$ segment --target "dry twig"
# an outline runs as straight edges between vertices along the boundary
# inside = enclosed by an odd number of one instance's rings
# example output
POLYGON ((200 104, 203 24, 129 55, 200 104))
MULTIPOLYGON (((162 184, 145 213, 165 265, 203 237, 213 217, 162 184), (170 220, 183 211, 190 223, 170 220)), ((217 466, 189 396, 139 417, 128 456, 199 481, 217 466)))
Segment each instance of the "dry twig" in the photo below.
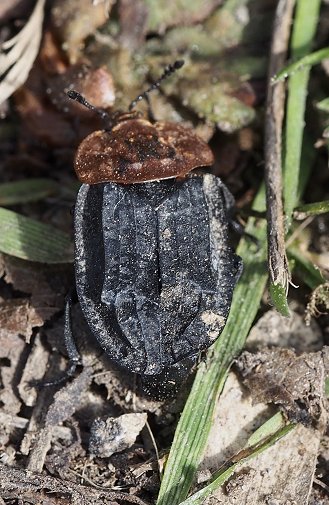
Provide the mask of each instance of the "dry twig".
POLYGON ((144 501, 135 496, 119 492, 99 490, 93 488, 80 485, 67 481, 48 476, 44 476, 40 474, 7 466, 0 464, 0 491, 3 498, 8 500, 15 499, 37 500, 39 502, 44 500, 48 502, 50 496, 56 493, 60 496, 57 497, 56 503, 68 503, 67 496, 69 496, 71 505, 111 505, 117 504, 124 505, 129 504, 142 505, 146 505, 144 501))
POLYGON ((274 25, 270 59, 266 112, 265 133, 265 163, 268 232, 268 259, 270 278, 270 282, 275 285, 279 284, 287 290, 290 280, 290 276, 285 247, 284 219, 282 197, 282 127, 284 111, 285 95, 284 83, 280 82, 273 85, 271 78, 284 66, 289 40, 290 28, 295 0, 280 0, 277 7, 274 25))

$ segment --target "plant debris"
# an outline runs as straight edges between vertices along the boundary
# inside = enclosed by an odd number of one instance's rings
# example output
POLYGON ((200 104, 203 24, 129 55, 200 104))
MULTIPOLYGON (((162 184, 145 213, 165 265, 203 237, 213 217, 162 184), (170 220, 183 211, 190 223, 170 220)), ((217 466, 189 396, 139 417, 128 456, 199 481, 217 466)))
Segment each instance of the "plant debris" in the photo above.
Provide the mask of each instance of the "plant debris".
POLYGON ((318 317, 328 314, 329 310, 329 284, 328 282, 318 286, 312 293, 309 301, 306 308, 305 317, 305 323, 309 326, 311 322, 311 317, 318 317))
MULTIPOLYGON (((270 372, 279 368, 282 362, 281 355, 286 359, 287 354, 292 361, 296 360, 297 355, 290 350, 296 345, 299 354, 307 362, 309 356, 312 369, 307 368, 308 375, 303 374, 301 388, 306 385, 305 390, 299 392, 303 398, 307 395, 307 387, 311 388, 311 395, 305 399, 315 419, 310 419, 310 412, 306 412, 310 423, 297 425, 289 434, 263 453, 243 464, 231 478, 227 484, 216 491, 205 503, 244 503, 250 505, 261 504, 265 502, 306 503, 310 494, 318 456, 327 424, 327 402, 324 391, 324 370, 326 359, 318 349, 322 349, 321 331, 316 323, 312 321, 312 327, 306 328, 302 316, 293 311, 289 320, 274 310, 265 313, 251 330, 248 340, 248 353, 245 361, 252 360, 252 368, 244 371, 251 373, 242 382, 240 373, 230 372, 222 393, 217 403, 206 450, 198 472, 198 487, 203 486, 218 469, 222 467, 244 447, 251 434, 270 418, 277 409, 273 401, 274 395, 281 393, 280 400, 286 399, 289 395, 281 376, 281 382, 272 374, 267 382, 267 360, 271 350, 276 360, 270 361, 270 372), (264 362, 257 366, 256 361, 260 356, 264 356, 264 362), (315 383, 307 384, 307 380, 313 378, 315 383), (320 375, 314 366, 320 366, 320 375), (256 348, 261 349, 257 354, 256 348), (272 345, 272 349, 265 346, 272 345)), ((303 418, 307 407, 290 395, 288 402, 281 407, 285 416, 292 414, 293 420, 296 409, 303 418)), ((299 361, 295 361, 295 377, 298 383, 292 385, 293 390, 299 387, 299 361)), ((241 367, 246 363, 242 356, 241 367)))
POLYGON ((42 33, 42 28, 44 16, 44 12, 45 0, 37 0, 35 7, 28 21, 24 27, 17 35, 3 43, 0 47, 0 74, 3 78, 0 84, 0 104, 2 103, 18 89, 25 81, 29 73, 37 55, 39 49, 42 33))
POLYGON ((251 392, 255 402, 259 402, 279 404, 291 421, 307 424, 321 422, 323 413, 328 408, 325 396, 325 378, 329 372, 329 349, 325 346, 322 351, 315 353, 304 353, 298 356, 292 350, 280 348, 273 349, 265 348, 254 354, 247 351, 242 353, 237 362, 237 367, 243 378, 245 384, 251 392))
POLYGON ((40 499, 50 504, 60 503, 64 505, 70 503, 73 505, 100 505, 105 504, 112 505, 116 504, 121 505, 135 504, 136 505, 147 505, 144 501, 135 496, 131 496, 125 493, 105 490, 99 490, 88 486, 84 486, 60 479, 48 476, 44 476, 30 471, 10 468, 0 463, 0 484, 3 498, 7 500, 16 499, 26 500, 40 502, 40 499))

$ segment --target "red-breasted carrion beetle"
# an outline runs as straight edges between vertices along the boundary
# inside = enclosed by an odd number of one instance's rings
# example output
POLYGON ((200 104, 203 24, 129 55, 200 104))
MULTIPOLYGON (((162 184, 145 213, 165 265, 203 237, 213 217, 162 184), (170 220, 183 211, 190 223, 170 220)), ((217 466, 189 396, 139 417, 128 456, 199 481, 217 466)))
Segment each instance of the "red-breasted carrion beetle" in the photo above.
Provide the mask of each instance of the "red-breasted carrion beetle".
MULTIPOLYGON (((223 330, 229 312, 234 287, 241 272, 241 260, 233 251, 229 243, 229 223, 234 200, 230 192, 217 176, 191 173, 192 169, 213 165, 213 155, 208 145, 192 131, 179 124, 167 122, 150 122, 132 111, 138 101, 146 97, 148 92, 158 87, 162 79, 181 66, 183 62, 179 61, 166 68, 162 77, 132 103, 127 113, 110 114, 91 105, 76 91, 69 91, 68 95, 101 115, 107 124, 106 129, 92 133, 79 145, 75 160, 75 170, 82 184, 77 197, 74 214, 76 291, 86 322, 99 343, 111 360, 124 369, 140 375, 146 390, 162 395, 174 390, 188 374, 200 353, 211 345, 223 330)), ((67 301, 65 336, 71 363, 69 374, 73 373, 79 357, 71 330, 70 315, 70 300, 67 301)))

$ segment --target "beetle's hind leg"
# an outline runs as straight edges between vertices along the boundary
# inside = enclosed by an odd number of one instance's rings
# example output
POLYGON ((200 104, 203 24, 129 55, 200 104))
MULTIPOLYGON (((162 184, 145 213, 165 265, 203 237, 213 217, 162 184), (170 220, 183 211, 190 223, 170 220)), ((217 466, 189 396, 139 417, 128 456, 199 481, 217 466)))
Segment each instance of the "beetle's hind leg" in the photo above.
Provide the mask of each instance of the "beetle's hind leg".
POLYGON ((75 372, 77 366, 81 364, 81 357, 76 345, 73 335, 72 326, 72 298, 71 293, 66 297, 65 314, 64 339, 66 348, 68 354, 69 360, 69 366, 65 373, 66 378, 72 376, 75 372))
POLYGON ((66 297, 65 310, 64 339, 67 353, 68 353, 69 363, 68 367, 61 377, 50 381, 34 383, 30 384, 33 386, 39 387, 47 387, 57 385, 62 383, 66 381, 69 377, 73 376, 76 370, 77 366, 81 364, 81 357, 76 345, 73 335, 72 328, 72 296, 70 292, 66 297))
POLYGON ((259 241, 255 236, 245 231, 245 229, 243 225, 233 217, 229 220, 229 225, 232 230, 239 235, 248 239, 257 246, 257 250, 258 250, 260 246, 259 241))

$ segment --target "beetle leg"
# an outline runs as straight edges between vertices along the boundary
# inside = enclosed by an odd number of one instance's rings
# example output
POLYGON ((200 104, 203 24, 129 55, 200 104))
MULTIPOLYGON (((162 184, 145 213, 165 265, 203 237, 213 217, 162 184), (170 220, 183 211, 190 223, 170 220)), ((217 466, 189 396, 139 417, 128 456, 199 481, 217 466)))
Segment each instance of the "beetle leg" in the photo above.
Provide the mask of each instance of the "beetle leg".
POLYGON ((225 207, 228 213, 229 214, 234 213, 235 205, 235 200, 231 192, 230 191, 221 180, 218 176, 217 181, 217 183, 221 190, 224 202, 225 207))
POLYGON ((78 365, 81 364, 81 357, 78 350, 73 336, 72 327, 72 298, 70 293, 66 298, 65 313, 64 340, 69 359, 69 366, 65 373, 66 376, 69 377, 73 375, 78 365))
POLYGON ((230 228, 239 235, 248 239, 252 242, 257 246, 257 251, 259 250, 260 244, 258 238, 253 235, 247 232, 246 232, 244 227, 240 222, 235 219, 231 219, 229 222, 230 228))
POLYGON ((56 379, 49 381, 36 384, 39 387, 47 387, 57 385, 62 383, 66 381, 69 377, 73 376, 75 372, 77 367, 81 362, 81 358, 73 337, 72 326, 72 316, 71 312, 72 306, 72 298, 70 293, 66 298, 65 311, 65 317, 64 336, 65 346, 68 354, 69 360, 69 365, 67 369, 62 376, 56 379))

